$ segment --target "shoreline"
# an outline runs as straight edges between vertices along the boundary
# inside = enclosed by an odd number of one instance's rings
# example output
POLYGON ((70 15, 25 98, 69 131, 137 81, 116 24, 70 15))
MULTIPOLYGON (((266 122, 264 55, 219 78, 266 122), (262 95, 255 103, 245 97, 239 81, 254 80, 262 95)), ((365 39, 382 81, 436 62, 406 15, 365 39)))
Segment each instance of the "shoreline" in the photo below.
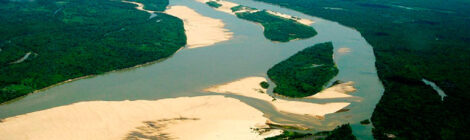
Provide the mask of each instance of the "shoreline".
POLYGON ((222 42, 227 41, 233 38, 233 32, 231 32, 225 28, 225 24, 222 20, 208 17, 200 14, 194 10, 188 7, 184 6, 180 6, 176 5, 177 6, 172 6, 167 9, 164 13, 174 16, 181 19, 184 23, 185 32, 187 39, 187 45, 189 49, 204 47, 206 47, 222 42))
MULTIPOLYGON (((212 8, 216 10, 236 16, 236 13, 251 12, 256 12, 261 11, 257 9, 255 10, 242 10, 233 12, 231 9, 232 8, 238 6, 243 6, 243 5, 236 3, 228 1, 222 0, 217 1, 211 0, 195 0, 198 2, 205 4, 208 2, 213 1, 218 3, 222 5, 222 6, 217 8, 213 7, 212 8)), ((309 19, 301 18, 282 13, 269 10, 266 9, 267 12, 272 15, 275 16, 282 18, 293 20, 300 24, 307 25, 305 26, 310 26, 315 23, 315 22, 309 19)))
POLYGON ((210 96, 182 97, 156 100, 114 101, 92 101, 80 102, 25 114, 4 119, 0 123, 0 135, 5 138, 12 139, 65 139, 69 138, 78 139, 112 139, 157 137, 165 135, 161 138, 198 139, 261 139, 272 136, 281 134, 282 130, 270 128, 268 124, 269 120, 263 116, 264 114, 260 111, 235 98, 226 97, 222 95, 208 95, 210 96), (260 133, 252 130, 257 129, 269 130, 268 133, 260 133), (27 136, 23 135, 25 131, 29 132, 27 136), (192 129, 197 126, 199 129, 192 129))
POLYGON ((5 102, 1 103, 0 104, 1 105, 12 103, 32 94, 36 94, 36 93, 40 92, 65 84, 79 80, 84 79, 92 78, 93 77, 111 73, 116 72, 120 72, 134 69, 147 66, 164 61, 165 60, 172 57, 177 53, 185 48, 183 45, 182 47, 181 47, 171 55, 167 57, 158 59, 153 61, 151 61, 125 68, 119 69, 117 69, 99 74, 95 74, 87 75, 75 78, 69 79, 63 81, 46 87, 39 89, 37 89, 31 92, 13 99, 5 102))
POLYGON ((246 77, 241 79, 230 82, 224 84, 216 85, 205 89, 202 91, 209 92, 225 94, 233 94, 261 100, 265 101, 273 105, 276 110, 280 112, 290 113, 294 114, 311 116, 317 118, 322 118, 328 114, 334 113, 350 105, 350 102, 337 102, 327 103, 321 104, 308 102, 298 101, 293 101, 281 99, 277 99, 267 94, 267 90, 262 88, 259 84, 263 81, 267 81, 267 79, 263 77, 246 77))
POLYGON ((355 83, 351 81, 343 83, 342 83, 330 87, 322 90, 319 92, 315 94, 310 96, 304 97, 304 99, 325 99, 344 98, 348 98, 355 97, 349 94, 358 90, 353 86, 355 83))

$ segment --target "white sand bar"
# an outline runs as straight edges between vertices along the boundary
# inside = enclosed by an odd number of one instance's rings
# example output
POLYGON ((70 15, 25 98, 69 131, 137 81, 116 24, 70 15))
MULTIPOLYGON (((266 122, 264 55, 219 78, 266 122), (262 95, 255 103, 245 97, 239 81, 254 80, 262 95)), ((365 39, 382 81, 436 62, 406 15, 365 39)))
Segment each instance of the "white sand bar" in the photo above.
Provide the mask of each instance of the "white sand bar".
POLYGON ((345 98, 352 97, 354 96, 347 94, 353 92, 354 92, 357 90, 353 87, 354 83, 355 82, 350 81, 348 82, 347 82, 335 85, 329 88, 325 89, 320 92, 319 92, 314 95, 306 97, 304 98, 316 98, 320 99, 337 98, 345 98))
MULTIPOLYGON (((88 139, 111 140, 129 138, 137 138, 148 137, 165 139, 169 138, 184 139, 202 139, 206 140, 217 139, 262 139, 266 136, 261 136, 250 128, 265 127, 265 123, 269 120, 263 117, 263 113, 236 99, 226 97, 218 95, 211 96, 185 97, 147 101, 142 100, 136 101, 98 101, 82 102, 31 113, 5 119, 0 124, 0 139, 25 140, 23 139, 46 140, 75 140, 73 139, 81 140, 88 139)), ((269 135, 276 135, 282 131, 277 130, 276 134, 270 133, 266 133, 269 135)))
POLYGON ((275 15, 283 18, 290 19, 297 21, 297 22, 308 26, 314 23, 314 21, 307 19, 305 19, 294 17, 293 16, 281 13, 268 10, 267 11, 267 12, 273 15, 275 15))
POLYGON ((346 47, 341 47, 343 48, 340 48, 336 51, 339 53, 343 54, 351 52, 351 49, 346 47))
MULTIPOLYGON (((211 1, 218 2, 216 3, 221 4, 221 6, 217 8, 213 8, 219 11, 235 15, 235 13, 250 12, 256 12, 260 10, 242 10, 234 12, 230 9, 233 7, 239 6, 239 4, 223 0, 195 0, 202 3, 205 3, 211 1)), ((273 15, 288 19, 291 19, 297 21, 297 22, 308 26, 314 23, 314 21, 307 19, 300 18, 291 16, 292 15, 283 14, 281 13, 268 10, 267 11, 267 12, 273 15)))
POLYGON ((164 12, 166 13, 182 19, 184 23, 185 32, 187 37, 187 44, 188 48, 195 48, 209 46, 219 42, 226 41, 232 38, 233 34, 232 32, 229 32, 229 30, 224 28, 226 26, 221 19, 215 19, 201 15, 192 9, 185 6, 173 6, 168 9, 164 12))
POLYGON ((223 93, 234 94, 249 97, 258 99, 266 101, 270 103, 279 111, 296 114, 303 115, 309 115, 317 117, 322 117, 326 114, 333 113, 351 104, 347 102, 340 102, 321 104, 313 103, 298 101, 290 101, 281 99, 277 99, 273 101, 273 99, 270 95, 266 94, 266 89, 262 89, 260 85, 261 82, 267 80, 263 77, 249 77, 225 84, 211 87, 204 90, 210 92, 223 93), (259 92, 262 91, 263 93, 259 92))

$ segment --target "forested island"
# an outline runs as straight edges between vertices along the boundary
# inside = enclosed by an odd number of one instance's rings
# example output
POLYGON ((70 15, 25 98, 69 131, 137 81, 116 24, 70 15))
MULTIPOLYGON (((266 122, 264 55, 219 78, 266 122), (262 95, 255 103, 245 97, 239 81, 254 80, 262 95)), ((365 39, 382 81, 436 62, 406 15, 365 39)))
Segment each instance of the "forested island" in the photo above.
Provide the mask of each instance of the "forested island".
POLYGON ((221 7, 222 5, 218 3, 215 1, 208 1, 210 2, 206 2, 206 4, 212 7, 217 8, 221 7))
POLYGON ((318 33, 312 27, 302 24, 290 19, 286 19, 278 16, 273 15, 269 13, 265 10, 254 12, 240 12, 236 13, 236 16, 243 19, 259 23, 264 27, 264 33, 265 37, 272 41, 287 42, 291 40, 299 39, 303 39, 315 36, 318 33))
POLYGON ((374 129, 374 138, 379 139, 388 139, 392 138, 405 139, 457 139, 470 138, 470 134, 466 132, 470 125, 470 111, 465 107, 470 106, 470 79, 470 31, 470 2, 463 0, 452 0, 448 1, 428 0, 408 1, 404 0, 388 1, 378 0, 349 1, 339 0, 257 0, 291 8, 312 15, 335 21, 358 30, 373 47, 376 58, 376 65, 379 77, 386 88, 382 98, 377 106, 371 119, 374 129), (436 83, 447 95, 443 101, 434 89, 422 82, 423 77, 436 83))
POLYGON ((304 97, 309 96, 321 91, 324 87, 332 78, 338 74, 338 70, 333 60, 333 46, 331 42, 327 42, 325 43, 321 43, 307 48, 299 52, 285 60, 275 65, 267 71, 268 76, 276 85, 273 92, 282 95, 290 97, 304 97))
MULTIPOLYGON (((88 75, 100 74, 108 71, 130 67, 168 57, 185 45, 186 41, 183 27, 183 23, 180 19, 158 12, 156 17, 149 19, 149 13, 135 9, 136 5, 119 1, 99 0, 88 1, 78 0, 36 0, 34 1, 0 1, 0 11, 7 14, 0 14, 0 34, 0 103, 67 80, 88 75), (12 63, 29 53, 33 54, 20 63, 12 63)), ((152 1, 142 0, 135 0, 150 5, 151 10, 163 11, 168 4, 168 0, 156 0, 152 1)))
MULTIPOLYGON (((234 13, 238 18, 254 22, 259 23, 263 26, 264 30, 264 36, 268 39, 272 41, 283 42, 287 42, 291 40, 311 38, 317 34, 316 30, 313 27, 303 24, 297 20, 299 19, 295 17, 283 17, 279 15, 274 14, 274 12, 266 10, 258 10, 258 9, 229 2, 224 3, 230 3, 230 5, 238 5, 233 7, 229 6, 232 13, 234 13)), ((223 4, 216 1, 209 1, 205 3, 214 8, 218 8, 223 6, 223 4)))

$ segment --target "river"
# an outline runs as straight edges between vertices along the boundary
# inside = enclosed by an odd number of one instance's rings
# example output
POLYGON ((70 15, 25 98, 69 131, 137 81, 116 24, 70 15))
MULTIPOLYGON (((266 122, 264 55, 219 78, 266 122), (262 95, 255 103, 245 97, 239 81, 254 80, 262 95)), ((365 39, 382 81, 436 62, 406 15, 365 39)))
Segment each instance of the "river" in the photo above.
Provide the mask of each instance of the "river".
POLYGON ((309 39, 293 41, 286 43, 275 43, 268 40, 263 36, 262 27, 249 21, 239 19, 232 15, 217 11, 202 3, 191 0, 171 0, 169 5, 183 5, 191 8, 205 16, 223 20, 226 24, 226 28, 233 32, 233 39, 207 47, 192 49, 183 49, 169 58, 146 66, 117 71, 78 80, 57 86, 35 93, 5 104, 0 105, 0 118, 4 118, 83 101, 103 100, 108 101, 135 100, 151 100, 175 97, 209 95, 214 93, 205 93, 200 90, 211 86, 228 82, 250 76, 262 76, 266 77, 266 73, 269 68, 299 51, 315 44, 329 41, 333 42, 335 52, 334 58, 340 73, 332 80, 354 81, 358 91, 351 94, 360 98, 323 100, 315 99, 288 99, 292 100, 302 100, 308 102, 322 103, 334 101, 347 101, 353 103, 346 108, 351 110, 346 112, 336 113, 327 115, 323 121, 312 117, 289 114, 275 111, 269 103, 254 99, 232 95, 226 95, 240 100, 262 111, 267 117, 275 122, 302 124, 312 127, 314 131, 329 130, 340 124, 349 122, 353 128, 353 133, 360 139, 372 139, 371 125, 362 125, 358 122, 370 117, 383 92, 383 87, 377 76, 375 65, 375 58, 372 48, 357 31, 334 22, 306 15, 289 9, 250 0, 230 0, 233 2, 261 9, 266 9, 316 21, 312 26, 317 30, 318 35, 309 39), (338 49, 345 47, 350 48, 350 53, 337 53, 338 49))

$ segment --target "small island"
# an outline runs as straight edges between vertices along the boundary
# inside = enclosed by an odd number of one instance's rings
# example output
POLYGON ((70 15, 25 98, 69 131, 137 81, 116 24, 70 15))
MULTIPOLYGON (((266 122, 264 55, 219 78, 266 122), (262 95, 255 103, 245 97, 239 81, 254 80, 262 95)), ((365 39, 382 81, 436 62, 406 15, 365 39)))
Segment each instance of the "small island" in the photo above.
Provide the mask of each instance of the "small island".
POLYGON ((324 87, 332 78, 338 74, 338 70, 334 62, 332 57, 333 53, 333 46, 331 42, 321 43, 307 48, 297 53, 286 60, 279 63, 269 69, 267 73, 269 77, 276 85, 274 89, 274 93, 290 97, 304 97, 308 96, 313 95, 321 91, 324 87))
POLYGON ((291 41, 289 40, 304 39, 309 38, 314 36, 318 33, 312 27, 299 23, 294 20, 288 19, 278 16, 274 15, 270 13, 266 10, 254 12, 246 11, 248 12, 240 12, 236 13, 236 16, 243 19, 259 23, 264 27, 264 34, 266 38, 273 41, 286 42, 291 41))
POLYGON ((236 15, 238 18, 258 23, 262 25, 264 29, 264 36, 268 39, 272 41, 279 42, 287 42, 293 40, 304 39, 312 37, 316 35, 317 33, 313 27, 309 26, 312 22, 308 20, 304 20, 297 17, 287 15, 267 10, 260 10, 253 8, 247 6, 239 5, 235 3, 224 1, 206 1, 205 3, 210 6, 221 11, 236 15))
POLYGON ((214 1, 209 1, 205 3, 211 7, 218 8, 222 6, 222 5, 214 1))

